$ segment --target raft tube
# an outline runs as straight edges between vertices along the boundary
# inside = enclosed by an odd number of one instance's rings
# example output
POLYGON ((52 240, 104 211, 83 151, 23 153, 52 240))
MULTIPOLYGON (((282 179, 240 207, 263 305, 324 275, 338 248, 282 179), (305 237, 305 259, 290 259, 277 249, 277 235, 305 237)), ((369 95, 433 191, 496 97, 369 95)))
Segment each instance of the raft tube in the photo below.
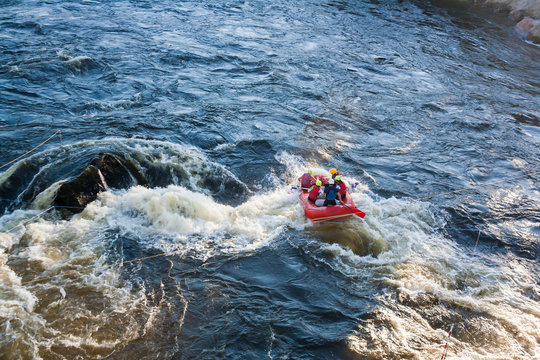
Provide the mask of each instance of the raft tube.
POLYGON ((308 200, 308 192, 299 189, 299 198, 304 210, 305 216, 314 221, 324 221, 349 217, 356 214, 364 214, 356 208, 349 193, 347 193, 344 203, 345 205, 324 206, 318 207, 313 203, 308 200))

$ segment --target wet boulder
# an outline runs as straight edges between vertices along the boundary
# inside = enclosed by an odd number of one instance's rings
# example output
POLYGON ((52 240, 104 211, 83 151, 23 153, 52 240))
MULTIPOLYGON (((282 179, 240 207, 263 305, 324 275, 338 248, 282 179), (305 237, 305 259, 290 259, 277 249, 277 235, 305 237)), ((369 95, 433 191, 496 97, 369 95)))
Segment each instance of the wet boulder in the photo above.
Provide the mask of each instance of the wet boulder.
POLYGON ((221 178, 214 176, 206 176, 202 181, 201 186, 211 191, 212 197, 219 202, 231 205, 236 206, 244 202, 249 190, 247 186, 234 178, 221 178))
POLYGON ((530 17, 524 17, 518 24, 517 22, 516 28, 522 33, 526 40, 531 41, 537 44, 540 44, 540 20, 534 19, 530 17))
POLYGON ((73 179, 62 184, 58 190, 52 205, 69 207, 69 212, 76 213, 81 211, 89 203, 95 200, 99 192, 106 190, 108 188, 124 189, 139 184, 145 184, 144 177, 132 166, 124 159, 108 154, 102 154, 92 160, 87 168, 79 175, 73 179))
POLYGON ((90 163, 99 169, 107 186, 111 188, 120 189, 127 188, 134 185, 136 182, 135 178, 124 164, 125 162, 110 154, 105 154, 100 158, 96 158, 90 163))
MULTIPOLYGON (((5 200, 0 202, 0 212, 2 212, 6 209, 17 204, 17 195, 24 191, 24 190, 32 180, 39 172, 41 164, 37 164, 24 160, 23 160, 20 165, 15 167, 15 169, 10 169, 5 171, 12 171, 11 176, 0 178, 0 198, 5 200)), ((22 201, 28 201, 28 198, 23 198, 22 201)))
POLYGON ((110 189, 126 189, 138 185, 153 187, 165 187, 171 184, 183 186, 191 190, 199 190, 198 186, 208 190, 208 194, 221 202, 234 205, 241 203, 249 192, 248 187, 223 170, 218 167, 203 166, 202 168, 186 169, 181 166, 168 166, 158 163, 139 163, 122 154, 102 154, 91 160, 87 168, 80 174, 61 185, 56 194, 52 204, 56 206, 74 207, 61 211, 67 214, 80 212, 89 203, 95 200, 100 192, 110 189), (190 182, 195 178, 200 178, 196 185, 190 182))
POLYGON ((81 211, 89 203, 95 200, 99 192, 105 190, 105 185, 102 180, 97 167, 91 165, 86 169, 77 177, 61 185, 57 192, 52 205, 70 207, 70 211, 75 213, 81 211))

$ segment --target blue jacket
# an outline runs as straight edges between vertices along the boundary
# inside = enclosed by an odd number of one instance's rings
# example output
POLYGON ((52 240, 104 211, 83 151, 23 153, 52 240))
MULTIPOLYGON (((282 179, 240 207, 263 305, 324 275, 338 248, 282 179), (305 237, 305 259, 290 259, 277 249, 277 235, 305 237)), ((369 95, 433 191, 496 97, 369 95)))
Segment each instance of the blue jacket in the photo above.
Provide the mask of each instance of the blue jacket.
POLYGON ((324 191, 326 195, 326 200, 334 200, 336 199, 336 195, 337 189, 335 185, 326 185, 324 191))

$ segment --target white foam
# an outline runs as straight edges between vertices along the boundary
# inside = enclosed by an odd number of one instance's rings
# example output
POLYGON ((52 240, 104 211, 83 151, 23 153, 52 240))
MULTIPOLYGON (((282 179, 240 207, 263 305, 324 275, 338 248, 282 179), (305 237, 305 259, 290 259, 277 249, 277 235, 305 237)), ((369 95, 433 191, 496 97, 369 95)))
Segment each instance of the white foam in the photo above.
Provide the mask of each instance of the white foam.
POLYGON ((297 215, 298 204, 296 194, 288 194, 286 189, 282 187, 270 193, 252 196, 247 202, 236 207, 216 203, 210 196, 190 191, 184 187, 172 185, 165 188, 150 189, 140 186, 134 187, 126 191, 112 192, 104 192, 97 201, 89 205, 80 216, 118 229, 122 232, 143 237, 148 246, 158 245, 165 251, 196 249, 203 258, 220 249, 227 252, 254 249, 267 243, 285 226, 293 223, 297 215))
POLYGON ((10 256, 18 265, 11 265, 28 274, 33 274, 35 279, 44 276, 57 275, 75 270, 82 270, 80 277, 55 278, 42 282, 32 283, 21 286, 21 280, 15 273, 11 266, 6 265, 6 253, 0 253, 0 277, 2 284, 9 286, 0 288, 0 293, 3 300, 0 304, 0 314, 10 322, 11 334, 7 341, 16 339, 26 345, 18 347, 13 356, 30 357, 41 358, 36 354, 54 346, 71 344, 75 346, 88 345, 98 348, 111 349, 130 338, 138 336, 138 325, 131 315, 121 319, 112 315, 131 309, 130 311, 146 311, 144 289, 136 292, 131 290, 130 285, 121 282, 117 268, 104 267, 108 262, 107 256, 103 255, 105 242, 100 235, 102 229, 99 223, 75 216, 72 220, 53 223, 43 220, 26 225, 24 235, 27 246, 17 253, 10 256), (101 340, 100 329, 118 325, 110 322, 124 322, 126 331, 105 341, 101 340), (69 297, 63 300, 61 306, 61 314, 57 316, 59 283, 68 290, 69 297), (102 299, 96 303, 86 304, 86 294, 98 293, 102 299), (70 333, 59 330, 66 327, 71 328, 70 333), (36 308, 40 302, 44 302, 37 312, 36 308), (54 325, 47 323, 54 318, 54 325), (101 306, 98 315, 94 313, 101 306), (85 310, 86 305, 93 310, 85 310))
MULTIPOLYGON (((145 288, 133 291, 131 283, 121 282, 118 267, 104 267, 110 260, 106 257, 107 231, 140 243, 143 248, 186 254, 205 260, 218 254, 235 254, 259 249, 272 243, 287 226, 301 230, 308 226, 318 236, 324 235, 324 224, 314 225, 305 219, 296 194, 281 185, 270 191, 252 196, 244 203, 236 207, 219 204, 197 185, 209 171, 222 171, 223 176, 234 177, 227 170, 210 162, 197 151, 183 146, 154 141, 108 139, 104 141, 87 141, 75 144, 73 152, 92 146, 105 149, 111 146, 137 160, 148 159, 165 167, 179 167, 188 173, 191 190, 177 185, 154 189, 137 186, 127 190, 104 192, 80 214, 67 221, 50 222, 42 219, 0 236, 0 281, 12 287, 2 289, 1 313, 9 324, 11 336, 23 336, 30 350, 50 348, 54 345, 75 346, 88 345, 110 349, 138 336, 139 331, 149 331, 156 320, 156 308, 146 302, 145 288), (29 271, 36 277, 54 275, 73 270, 86 270, 80 277, 66 277, 20 287, 21 279, 15 269, 22 272, 29 271), (62 305, 63 317, 47 328, 45 319, 57 310, 54 298, 41 308, 40 301, 51 293, 57 298, 59 285, 64 286, 69 294, 62 305), (98 339, 100 328, 110 327, 115 315, 120 313, 126 332, 106 341, 98 339), (87 308, 83 294, 90 292, 100 294, 106 307, 95 313, 87 308), (15 261, 8 267, 6 254, 24 238, 25 247, 12 256, 15 261), (142 325, 133 320, 137 316, 148 316, 148 322, 142 325), (78 330, 77 335, 62 332, 62 326, 78 330)), ((493 319, 490 330, 497 339, 492 348, 474 348, 466 342, 450 339, 459 358, 490 358, 502 353, 524 357, 538 351, 540 316, 537 304, 527 293, 539 294, 536 268, 523 260, 472 253, 439 232, 445 219, 433 212, 429 204, 394 198, 384 199, 370 193, 367 185, 361 183, 351 194, 356 206, 367 214, 363 220, 351 219, 342 226, 350 246, 337 243, 332 244, 310 239, 298 246, 311 246, 333 256, 322 256, 316 251, 306 252, 352 279, 355 287, 389 288, 377 301, 381 305, 375 309, 379 323, 369 322, 348 337, 349 348, 363 356, 403 354, 410 357, 427 358, 439 354, 447 333, 440 329, 434 330, 416 308, 389 301, 387 297, 398 291, 412 296, 428 293, 452 307, 467 309, 493 319)), ((275 184, 296 184, 298 176, 311 167, 315 173, 328 174, 320 165, 284 152, 275 157, 288 169, 281 178, 274 175, 275 184)), ((0 217, 0 227, 7 229, 34 215, 35 211, 19 211, 0 217)), ((34 204, 42 206, 54 190, 54 184, 34 204)), ((352 176, 343 178, 349 184, 359 181, 352 176)))
POLYGON ((54 183, 37 195, 32 204, 34 207, 41 208, 45 208, 51 204, 58 190, 67 180, 61 180, 54 183))
MULTIPOLYGON (((539 293, 539 288, 532 269, 521 265, 522 260, 509 261, 508 257, 498 258, 496 254, 480 256, 463 248, 457 243, 437 232, 439 222, 426 203, 395 199, 375 200, 366 194, 352 192, 352 196, 357 207, 367 213, 366 219, 355 223, 352 231, 364 237, 368 237, 370 243, 381 242, 385 245, 381 253, 361 256, 340 245, 320 243, 321 250, 333 253, 335 257, 332 261, 322 260, 334 269, 363 282, 379 282, 413 297, 419 294, 431 294, 444 303, 497 319, 492 331, 498 333, 502 340, 491 349, 486 348, 476 349, 465 343, 460 344, 462 353, 474 354, 484 351, 491 356, 499 354, 505 349, 521 356, 528 356, 540 349, 536 340, 540 335, 540 311, 535 300, 524 293, 529 292, 539 293)), ((441 338, 445 336, 425 325, 425 319, 412 308, 407 307, 408 314, 403 314, 404 308, 384 311, 384 317, 378 320, 391 322, 396 329, 372 328, 373 336, 384 339, 381 343, 381 354, 397 353, 410 351, 420 358, 432 357, 436 352, 428 349, 419 352, 408 348, 411 343, 424 342, 426 337, 441 338), (399 350, 390 348, 392 343, 398 343, 399 350)), ((373 344, 365 341, 366 332, 358 335, 351 335, 349 339, 351 349, 360 354, 373 354, 373 344)))

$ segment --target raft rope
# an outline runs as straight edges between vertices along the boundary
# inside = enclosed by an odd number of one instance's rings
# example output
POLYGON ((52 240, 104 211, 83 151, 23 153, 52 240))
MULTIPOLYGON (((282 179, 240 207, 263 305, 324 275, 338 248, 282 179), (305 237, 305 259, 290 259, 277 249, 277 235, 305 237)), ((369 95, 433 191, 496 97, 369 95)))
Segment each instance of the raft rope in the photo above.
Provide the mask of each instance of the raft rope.
POLYGON ((183 250, 176 250, 176 251, 164 253, 161 253, 149 256, 128 260, 106 265, 99 265, 87 267, 81 270, 73 271, 50 276, 46 277, 39 278, 23 282, 21 282, 21 286, 33 283, 40 282, 53 279, 71 275, 79 275, 83 273, 87 272, 93 269, 104 269, 116 266, 139 261, 165 256, 173 255, 183 250))
POLYGON ((57 130, 56 132, 44 141, 35 147, 28 151, 22 155, 16 158, 5 164, 0 166, 0 170, 1 169, 6 166, 11 164, 16 161, 22 158, 35 150, 47 142, 55 136, 60 133, 61 133, 61 130, 57 130))
MULTIPOLYGON (((27 204, 31 205, 33 204, 32 202, 28 202, 16 200, 12 199, 0 198, 0 201, 9 202, 20 204, 27 204)), ((72 206, 66 206, 54 205, 50 205, 50 207, 57 208, 70 208, 83 209, 86 207, 72 206)))
MULTIPOLYGON (((107 265, 99 266, 90 266, 78 271, 67 272, 46 277, 38 278, 29 281, 21 282, 21 286, 67 276, 72 275, 76 275, 78 276, 93 269, 106 269, 111 267, 118 266, 134 262, 141 261, 164 256, 170 256, 181 251, 179 250, 176 251, 156 254, 149 256, 119 262, 107 265)), ((540 173, 540 171, 519 176, 503 179, 490 183, 477 185, 472 187, 464 188, 442 193, 416 199, 413 201, 421 201, 437 197, 474 189, 476 188, 490 186, 499 183, 526 177, 540 173)), ((6 231, 8 233, 17 228, 28 223, 55 208, 83 208, 81 207, 57 206, 50 206, 50 207, 36 215, 14 227, 6 231)), ((24 157, 46 143, 51 139, 58 134, 61 134, 61 130, 57 130, 54 134, 38 145, 22 155, 3 165, 0 168, 1 169, 24 157)), ((450 338, 453 330, 454 324, 452 324, 446 342, 441 360, 445 360, 448 352, 448 341, 450 338)), ((474 250, 476 250, 482 230, 479 230, 474 250)), ((60 305, 60 300, 65 297, 65 292, 59 299, 57 312, 59 311, 60 305)), ((17 202, 16 200, 6 199, 0 199, 3 201, 17 202)), ((337 217, 331 217, 327 220, 333 220, 337 217)), ((0 129, 6 131, 13 131, 10 129, 0 129)), ((319 222, 324 222, 322 218, 319 222)), ((27 202, 18 202, 22 204, 27 202)))
POLYGON ((479 239, 480 239, 481 231, 483 230, 479 230, 476 242, 474 249, 474 252, 476 252, 477 247, 479 239))
MULTIPOLYGON (((117 265, 121 265, 133 262, 141 261, 157 257, 173 255, 179 251, 173 251, 175 252, 161 253, 150 256, 133 259, 102 266, 92 266, 79 271, 73 271, 59 274, 47 277, 39 278, 21 283, 21 285, 25 285, 71 275, 80 274, 96 268, 109 268, 117 265)), ((514 179, 521 178, 540 173, 540 171, 519 176, 503 179, 499 181, 487 184, 479 185, 475 187, 482 187, 514 179)), ((8 230, 7 233, 18 227, 27 223, 34 219, 39 217, 43 214, 56 207, 62 207, 60 206, 50 206, 49 208, 20 224, 8 230)), ((417 199, 415 201, 432 198, 466 190, 474 189, 474 187, 467 188, 435 195, 429 197, 417 199)), ((475 251, 478 244, 482 230, 479 230, 478 236, 476 240, 475 251)), ((325 220, 321 220, 317 223, 325 222, 325 220)), ((327 219, 331 221, 335 219, 327 219)))
MULTIPOLYGON (((42 278, 40 278, 20 283, 24 285, 70 275, 78 274, 97 268, 106 268, 118 265, 122 265, 128 263, 164 256, 173 255, 179 251, 175 251, 173 252, 156 254, 155 255, 128 260, 104 266, 97 266, 89 267, 80 271, 75 271, 64 273, 42 278)), ((416 199, 413 201, 420 201, 454 193, 475 189, 475 188, 488 186, 507 181, 530 176, 540 173, 540 171, 530 173, 518 176, 503 179, 490 183, 477 185, 472 187, 464 188, 416 199)), ((82 207, 56 206, 50 206, 49 208, 5 232, 8 233, 20 226, 24 225, 54 208, 84 208, 82 207)), ((6 164, 2 165, 0 169, 8 165, 30 153, 47 142, 62 131, 58 129, 54 134, 37 146, 15 159, 6 164)), ((335 220, 335 217, 330 217, 327 219, 322 219, 317 221, 319 224, 328 220, 335 220)), ((478 236, 476 242, 475 251, 482 231, 483 230, 479 230, 478 236)), ((16 200, 4 199, 0 199, 0 200, 16 202, 16 200)))
POLYGON ((51 207, 50 207, 36 215, 17 225, 6 231, 6 233, 8 233, 17 228, 21 226, 26 224, 34 219, 39 217, 43 214, 54 208, 52 205, 51 207))

